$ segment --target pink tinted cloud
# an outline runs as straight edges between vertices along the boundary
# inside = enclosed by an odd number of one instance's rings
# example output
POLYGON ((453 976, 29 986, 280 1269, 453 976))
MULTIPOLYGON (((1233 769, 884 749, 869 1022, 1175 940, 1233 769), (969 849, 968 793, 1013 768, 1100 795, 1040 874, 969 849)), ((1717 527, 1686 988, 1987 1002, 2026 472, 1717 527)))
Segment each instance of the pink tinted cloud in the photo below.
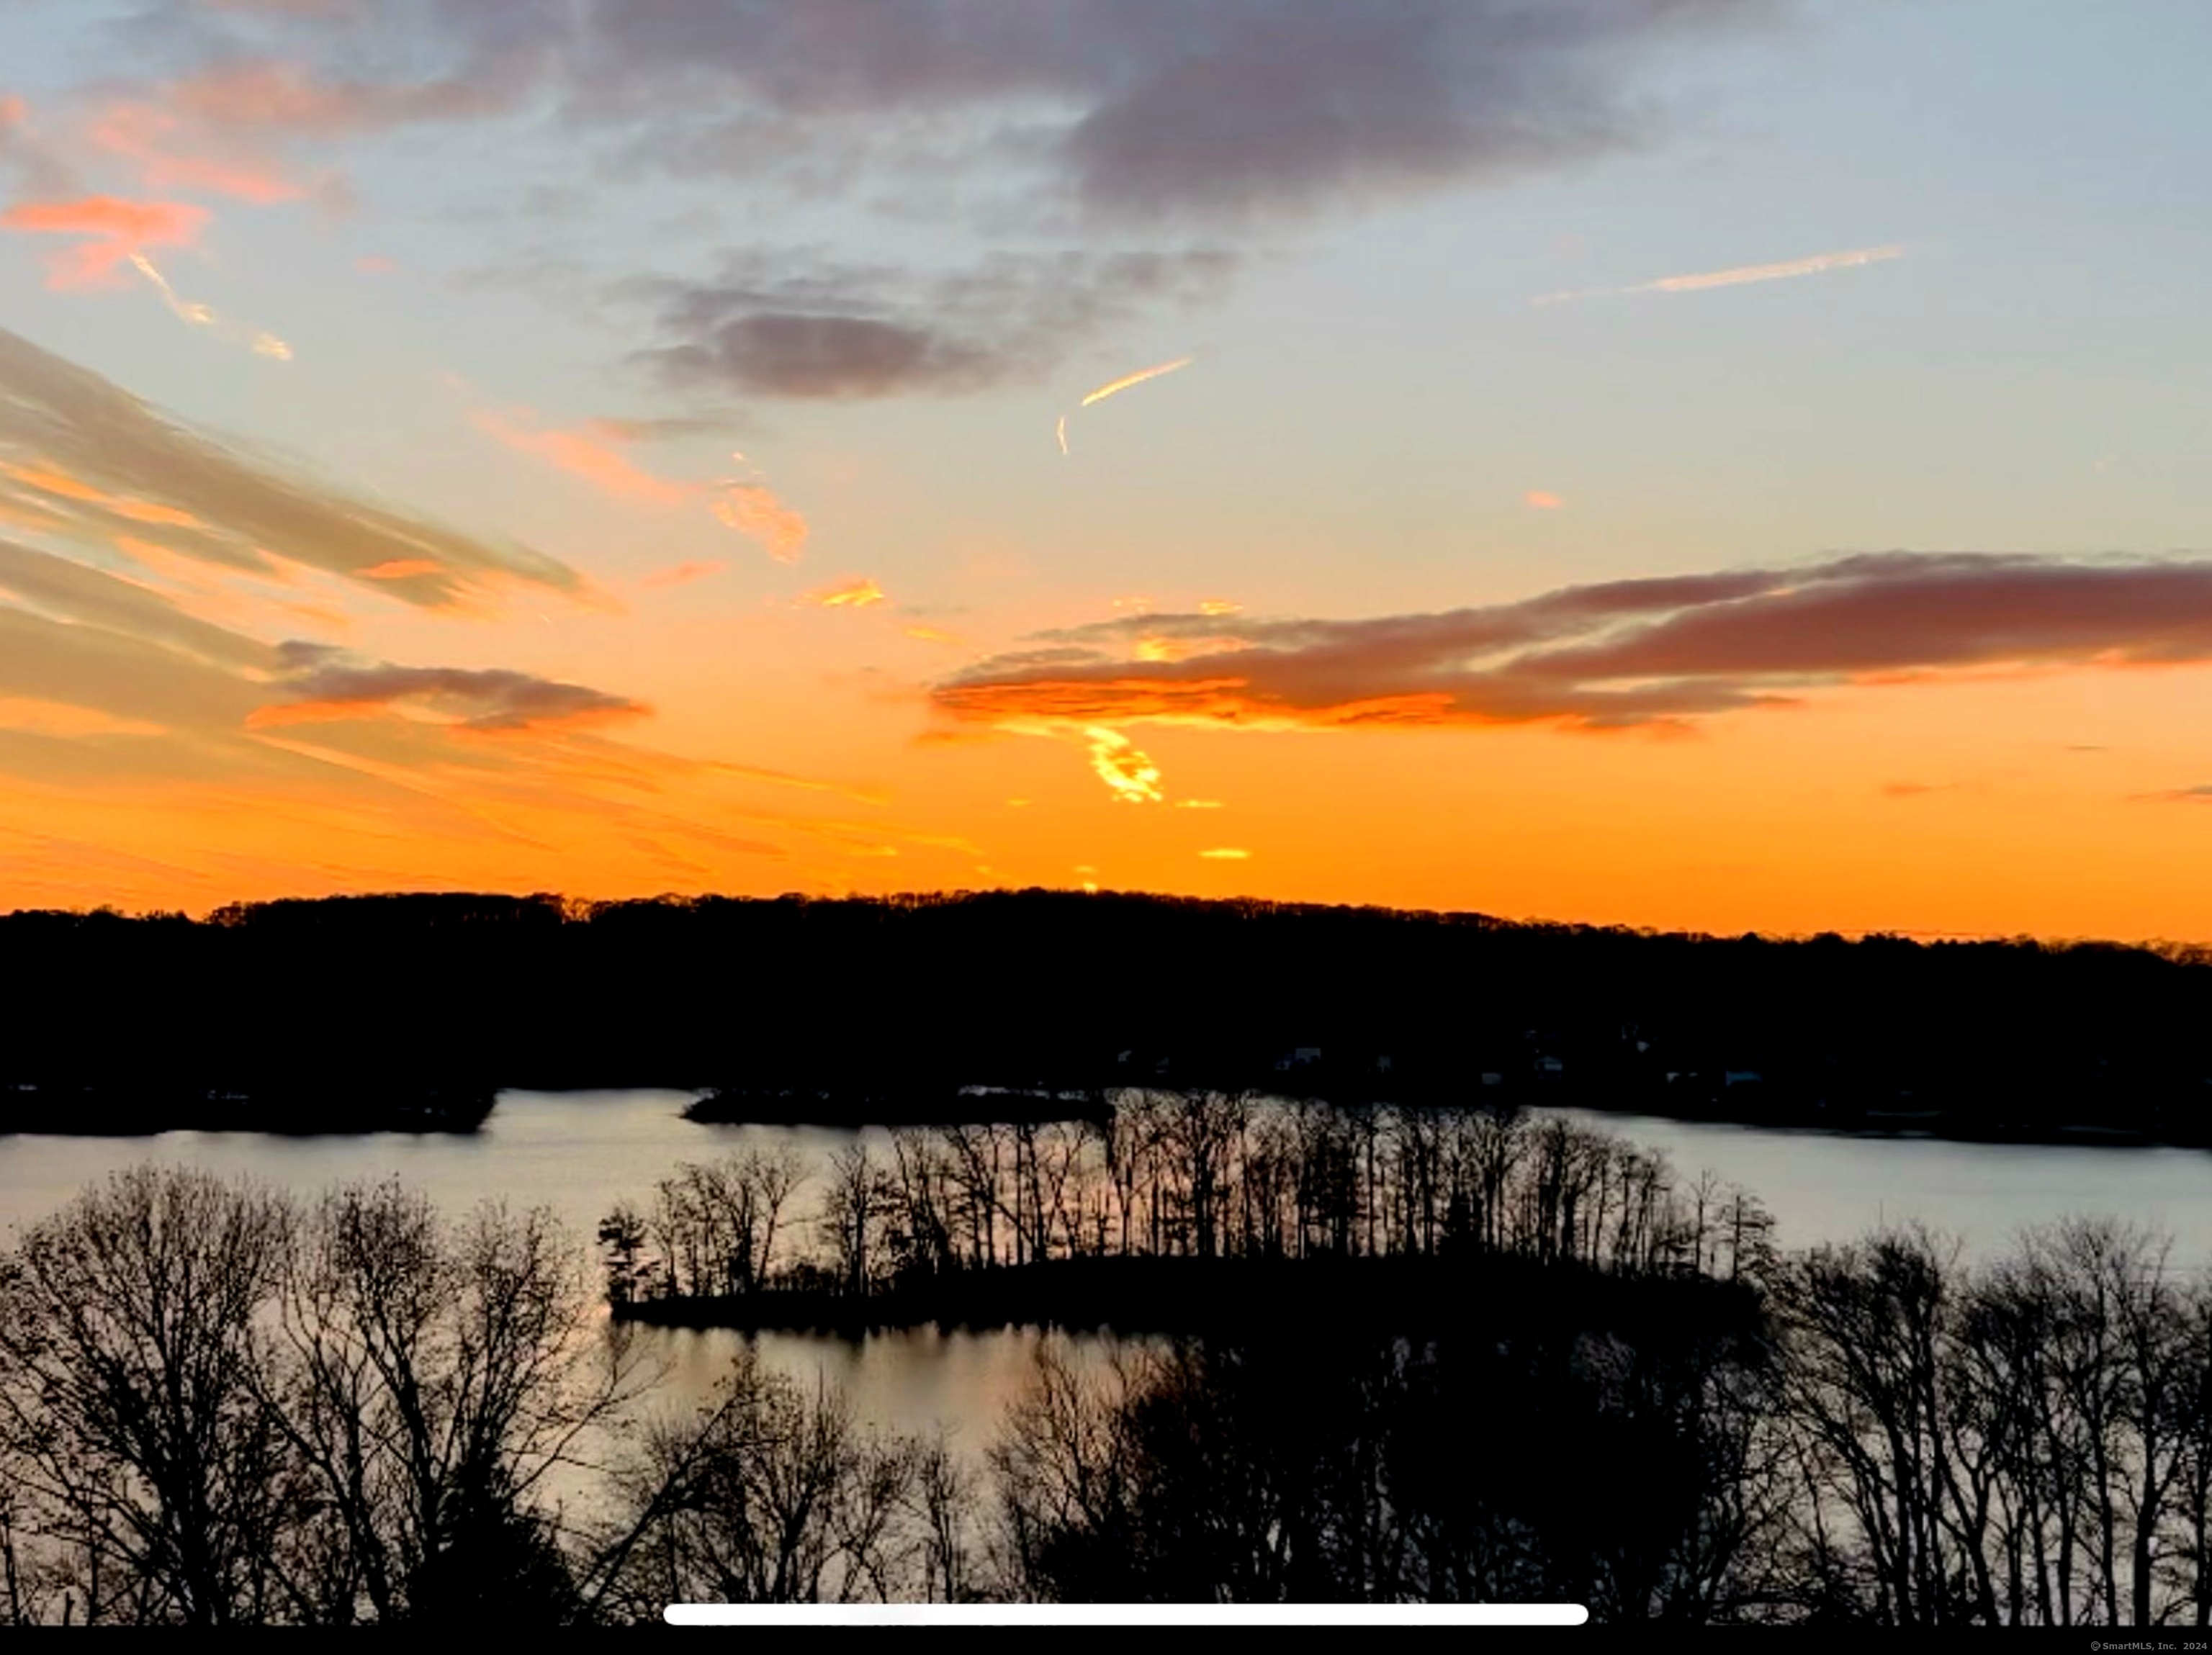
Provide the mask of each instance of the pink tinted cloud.
POLYGON ((650 573, 640 578, 638 585, 648 590, 664 590, 682 586, 723 572, 728 566, 721 561, 696 561, 684 562, 650 573))
POLYGON ((380 82, 325 79, 307 65, 280 61, 263 60, 230 64, 170 82, 157 96, 162 108, 207 130, 326 139, 420 122, 464 118, 497 112, 512 103, 518 88, 500 73, 458 76, 441 80, 380 82))
POLYGON ((510 73, 484 70, 439 80, 377 82, 327 78, 301 64, 264 60, 232 63, 155 86, 142 97, 112 101, 100 112, 88 130, 94 147, 136 167, 148 189, 219 194, 265 206, 316 194, 330 204, 347 198, 343 180, 332 173, 302 179, 290 157, 296 147, 413 124, 457 119, 496 112, 510 105, 521 88, 510 73))
POLYGON ((119 282, 118 268, 149 247, 192 246, 210 217, 207 209, 191 203, 161 201, 137 202, 96 195, 71 201, 22 203, 0 213, 0 227, 27 233, 80 237, 78 245, 55 257, 50 267, 48 285, 58 290, 119 282))
POLYGON ((810 534, 810 526, 802 513, 788 506, 766 485, 741 483, 727 486, 714 507, 714 514, 727 526, 755 540, 773 559, 790 564, 799 561, 810 534))
POLYGON ((612 497, 639 504, 664 506, 679 504, 693 495, 693 488, 652 475, 631 462, 617 446, 585 430, 530 429, 497 413, 481 409, 471 416, 477 427, 515 451, 532 456, 580 478, 612 497))
POLYGON ((264 206, 300 198, 307 193, 307 187, 286 175, 279 161, 235 145, 196 146, 174 114, 143 104, 116 104, 106 110, 91 129, 92 142, 104 152, 134 163, 146 188, 164 191, 178 190, 227 196, 264 206))

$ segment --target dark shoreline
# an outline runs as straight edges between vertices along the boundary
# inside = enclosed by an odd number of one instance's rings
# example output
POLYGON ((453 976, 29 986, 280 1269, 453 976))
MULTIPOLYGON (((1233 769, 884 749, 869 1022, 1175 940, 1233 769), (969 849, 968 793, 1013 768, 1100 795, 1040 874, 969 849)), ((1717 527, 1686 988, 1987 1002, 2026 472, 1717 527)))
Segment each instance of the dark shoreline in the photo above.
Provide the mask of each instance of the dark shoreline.
POLYGON ((708 1089, 682 1112, 684 1118, 699 1124, 847 1127, 963 1126, 1106 1120, 1112 1112, 1107 1088, 966 1087, 941 1084, 901 1089, 793 1086, 724 1087, 708 1089))
POLYGON ((1526 1100, 1534 1106, 1558 1106, 1602 1115, 1868 1141, 1926 1142, 2023 1147, 2212 1149, 2212 1137, 2156 1135, 2133 1129, 2078 1123, 1995 1122, 1936 1112, 1887 1113, 1879 1111, 1831 1118, 1804 1112, 1720 1112, 1666 1107, 1662 1100, 1606 1101, 1579 1096, 1561 1095, 1526 1100))
POLYGON ((0 1087, 0 1138, 20 1134, 80 1137, 143 1137, 172 1131, 248 1132, 291 1137, 364 1135, 380 1132, 464 1135, 477 1131, 495 1107, 497 1094, 492 1088, 402 1086, 217 1088, 76 1085, 0 1087))
POLYGON ((615 1320, 658 1328, 824 1333, 853 1339, 885 1330, 992 1331, 1016 1327, 1149 1337, 1231 1335, 1297 1326, 1327 1326, 1330 1338, 1357 1331, 1397 1335, 1441 1334, 1481 1323, 1497 1306, 1511 1304, 1524 1320, 1561 1319, 1623 1325, 1741 1315, 1751 1288, 1692 1275, 1615 1276, 1580 1263, 1545 1263, 1494 1255, 1452 1258, 1190 1258, 1144 1256, 1071 1258, 952 1272, 860 1295, 815 1288, 776 1287, 738 1295, 648 1299, 610 1307, 615 1320))
MULTIPOLYGON (((1116 1086, 919 1087, 904 1091, 820 1087, 702 1088, 592 1082, 556 1085, 539 1083, 499 1088, 353 1085, 225 1088, 75 1085, 0 1085, 0 1139, 16 1135, 143 1137, 173 1131, 252 1132, 292 1138, 374 1134, 468 1135, 482 1128, 505 1090, 560 1094, 641 1089, 696 1092, 682 1117, 696 1124, 830 1128, 1029 1125, 1106 1119, 1116 1086)), ((1366 1085, 1346 1094, 1260 1083, 1207 1087, 1163 1082, 1159 1090, 1216 1089, 1343 1108, 1569 1108, 1601 1115, 1856 1140, 1950 1143, 2010 1147, 2207 1149, 2212 1138, 2074 1122, 1989 1121, 1952 1112, 1856 1112, 1669 1106, 1669 1099, 1589 1095, 1577 1088, 1515 1088, 1455 1099, 1381 1095, 1366 1085)))

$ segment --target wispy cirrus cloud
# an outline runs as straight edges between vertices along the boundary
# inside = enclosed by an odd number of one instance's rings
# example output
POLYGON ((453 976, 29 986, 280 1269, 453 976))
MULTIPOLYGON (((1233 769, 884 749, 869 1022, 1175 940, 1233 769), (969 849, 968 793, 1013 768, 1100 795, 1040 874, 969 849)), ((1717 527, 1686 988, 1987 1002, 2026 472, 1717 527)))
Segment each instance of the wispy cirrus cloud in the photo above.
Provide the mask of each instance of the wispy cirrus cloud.
POLYGON ((268 647, 246 635, 192 616, 169 597, 137 581, 38 549, 0 541, 0 600, 33 613, 152 642, 194 658, 231 669, 261 670, 272 663, 268 647))
POLYGON ((509 414, 479 409, 471 417, 478 428, 510 448, 538 458, 579 477, 611 496, 632 503, 665 506, 678 505, 693 497, 697 490, 647 472, 623 452, 628 440, 596 425, 574 430, 538 427, 526 410, 509 414))
POLYGON ((101 379, 0 334, 0 893, 47 900, 210 901, 249 893, 527 880, 623 891, 714 888, 748 861, 884 845, 922 854, 960 847, 890 820, 858 821, 762 808, 762 788, 884 803, 873 789, 716 759, 661 753, 605 733, 644 720, 650 708, 616 691, 495 664, 400 664, 275 629, 348 591, 384 591, 418 605, 454 607, 490 582, 563 586, 569 572, 306 480, 190 431, 101 379))
POLYGON ((424 608, 452 608, 486 599, 505 586, 532 585, 583 600, 591 595, 588 583, 569 566, 517 543, 466 534, 407 512, 373 502, 193 431, 104 379, 0 329, 0 506, 12 495, 61 543, 107 547, 115 535, 155 527, 170 549, 190 558, 264 576, 298 564, 424 608))
MULTIPOLYGON (((643 469, 623 452, 637 439, 611 421, 593 420, 575 429, 539 427, 528 409, 507 413, 480 409, 470 416, 477 427, 505 446, 578 477, 607 495, 633 504, 661 508, 701 504, 723 524, 754 540, 777 562, 799 561, 811 531, 805 516, 756 475, 708 482, 672 480, 643 469)), ((646 577, 646 585, 676 584, 723 566, 690 562, 672 579, 666 572, 646 577)))
POLYGON ((1109 726, 1148 721, 1260 729, 1540 723, 1592 730, 1648 726, 1793 701, 1820 687, 1905 682, 2001 667, 2092 670, 2212 664, 2212 560, 2075 561, 2004 554, 1898 552, 1838 558, 1809 567, 1663 577, 1566 588, 1517 603, 1431 614, 1345 621, 1139 615, 1039 635, 1036 648, 988 659, 934 688, 937 707, 957 719, 1023 726, 1055 720, 1109 726), (1131 658, 1148 640, 1219 639, 1221 645, 1182 658, 1131 658))
POLYGON ((754 540, 772 559, 786 564, 799 562, 811 533, 805 514, 787 504, 770 487, 760 482, 737 482, 724 485, 712 507, 714 516, 729 528, 754 540))

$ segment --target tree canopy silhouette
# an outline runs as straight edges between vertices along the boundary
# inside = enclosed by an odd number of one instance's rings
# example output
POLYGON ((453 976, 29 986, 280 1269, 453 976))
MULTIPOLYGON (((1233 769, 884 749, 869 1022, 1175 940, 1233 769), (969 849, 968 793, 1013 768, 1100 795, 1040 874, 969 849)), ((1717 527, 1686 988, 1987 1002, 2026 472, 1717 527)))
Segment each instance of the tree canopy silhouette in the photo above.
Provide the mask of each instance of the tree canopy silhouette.
POLYGON ((1840 1121, 1948 1111, 1950 1128, 2038 1134, 2086 1122, 2173 1141, 2205 1142, 2212 1065, 2195 1034, 2212 1002, 2212 960, 2201 949, 2033 942, 1732 938, 1379 909, 1036 890, 833 900, 700 897, 592 903, 543 895, 398 894, 235 905, 209 915, 20 912, 0 918, 3 1123, 98 1118, 101 1106, 170 1125, 246 1099, 264 1123, 338 1127, 405 1098, 422 1118, 466 1113, 497 1087, 667 1086, 727 1089, 738 1110, 808 1094, 826 1114, 935 1121, 963 1085, 1073 1090, 1139 1083, 1269 1088, 1346 1100, 1464 1100, 1481 1088, 1668 1112, 1840 1121))

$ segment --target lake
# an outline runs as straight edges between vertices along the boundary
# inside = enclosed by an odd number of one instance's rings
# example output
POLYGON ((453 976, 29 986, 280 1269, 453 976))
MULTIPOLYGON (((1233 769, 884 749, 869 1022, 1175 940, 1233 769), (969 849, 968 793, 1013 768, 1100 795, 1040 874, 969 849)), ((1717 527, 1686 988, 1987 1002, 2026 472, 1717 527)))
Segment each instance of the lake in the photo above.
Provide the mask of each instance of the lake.
MULTIPOLYGON (((52 1211, 110 1170, 148 1161, 250 1176, 308 1195, 336 1183, 397 1176, 456 1214, 486 1198, 552 1208, 584 1243, 616 1201, 643 1201, 678 1161, 708 1160, 749 1146, 790 1143, 816 1162, 857 1136, 837 1129, 696 1125, 681 1118, 690 1094, 637 1090, 577 1094, 507 1093, 477 1133, 305 1137, 179 1132, 138 1139, 23 1136, 0 1137, 0 1234, 52 1211)), ((2212 1154, 2166 1148, 1966 1144, 1923 1138, 1857 1137, 1572 1111, 1570 1118, 1665 1152, 1686 1181, 1705 1168, 1756 1192, 1778 1215, 1778 1242, 1788 1248, 1854 1237, 1879 1224, 1920 1218, 1960 1236, 1969 1256, 2001 1250, 2021 1228, 2073 1213, 2112 1215, 2172 1232, 2178 1264, 2194 1269, 2212 1262, 2212 1154)), ((775 1333, 757 1336, 764 1361, 812 1385, 817 1379, 847 1388, 860 1417, 905 1431, 945 1425, 969 1452, 981 1446, 1026 1378, 1036 1332, 943 1333, 925 1328, 852 1340, 775 1333)), ((672 1401, 702 1395, 741 1339, 734 1332, 655 1331, 672 1364, 672 1401)), ((1078 1341, 1093 1361, 1106 1359, 1105 1340, 1078 1341)), ((793 1210, 811 1206, 802 1189, 793 1210)))

